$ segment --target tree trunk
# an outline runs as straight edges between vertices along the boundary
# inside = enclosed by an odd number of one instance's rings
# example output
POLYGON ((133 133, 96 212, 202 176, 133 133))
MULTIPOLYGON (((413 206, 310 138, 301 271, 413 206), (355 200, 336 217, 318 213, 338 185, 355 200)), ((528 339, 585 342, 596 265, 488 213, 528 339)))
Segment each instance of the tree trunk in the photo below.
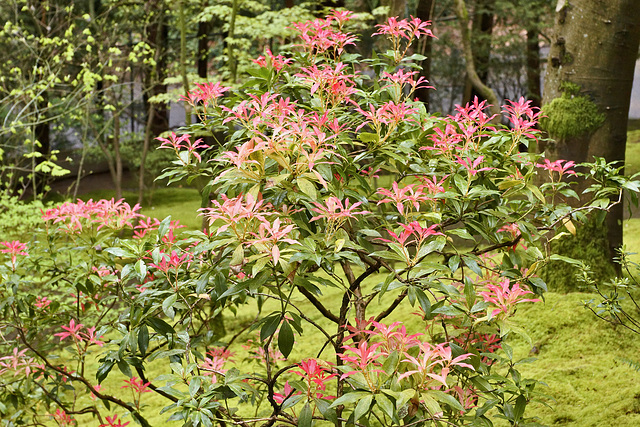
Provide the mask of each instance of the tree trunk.
POLYGON ((203 79, 207 80, 208 70, 209 39, 208 35, 210 31, 210 21, 201 21, 198 25, 198 32, 197 37, 198 41, 197 60, 197 68, 198 76, 203 79))
POLYGON ((541 77, 541 69, 539 37, 539 29, 529 29, 527 32, 527 43, 526 58, 527 68, 526 66, 527 77, 528 99, 532 101, 531 103, 532 107, 540 108, 542 104, 541 77))
POLYGON ((499 101, 494 91, 483 82, 478 74, 475 66, 474 57, 471 41, 471 32, 469 26, 469 19, 468 12, 464 0, 455 0, 454 5, 456 15, 458 19, 460 28, 467 76, 473 86, 478 92, 482 98, 487 100, 490 105, 491 114, 500 115, 500 110, 499 101))
MULTIPOLYGON (((556 129, 548 129, 550 136, 565 135, 545 147, 548 158, 572 160, 576 162, 593 161, 593 157, 603 157, 608 161, 624 161, 628 115, 634 71, 640 40, 640 5, 637 0, 560 0, 557 5, 553 41, 550 52, 544 87, 543 104, 551 122, 554 112, 551 103, 564 95, 566 99, 579 99, 596 107, 599 113, 598 118, 592 118, 591 123, 598 123, 592 127, 573 127, 570 134, 556 129), (567 87, 573 94, 568 94, 567 87)), ((622 205, 618 204, 607 216, 609 254, 613 257, 616 248, 622 246, 622 205)))
POLYGON ((114 113, 113 119, 114 123, 113 138, 113 146, 115 165, 115 175, 114 180, 115 192, 115 196, 116 200, 120 200, 122 197, 122 189, 123 167, 123 163, 121 154, 120 149, 120 117, 119 112, 114 113))
POLYGON ((399 17, 399 19, 404 19, 407 14, 407 4, 406 0, 382 0, 381 4, 389 7, 388 17, 399 17))
POLYGON ((153 109, 153 119, 151 122, 151 132, 152 136, 157 136, 169 129, 168 109, 166 104, 156 103, 149 105, 149 99, 155 96, 163 94, 167 92, 167 85, 163 83, 166 76, 167 65, 166 56, 169 29, 164 14, 164 6, 161 0, 149 4, 148 12, 156 14, 155 21, 149 24, 146 34, 146 41, 156 52, 154 55, 155 64, 145 67, 145 91, 143 96, 146 114, 153 109))
MULTIPOLYGON (((477 0, 475 6, 475 11, 472 26, 472 33, 471 42, 473 46, 473 57, 474 63, 479 79, 483 84, 487 84, 489 72, 489 67, 491 48, 491 40, 494 24, 494 16, 493 9, 495 0, 477 0)), ((481 100, 487 99, 483 95, 481 91, 476 88, 470 78, 467 76, 463 97, 463 105, 477 97, 481 100)))

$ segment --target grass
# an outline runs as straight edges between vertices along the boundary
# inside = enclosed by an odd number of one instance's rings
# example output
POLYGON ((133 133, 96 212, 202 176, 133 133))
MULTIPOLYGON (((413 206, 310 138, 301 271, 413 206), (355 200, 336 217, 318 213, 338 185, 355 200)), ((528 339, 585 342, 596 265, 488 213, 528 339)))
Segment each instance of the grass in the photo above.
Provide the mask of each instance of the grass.
POLYGON ((545 303, 522 305, 517 316, 521 324, 525 325, 534 346, 521 339, 513 340, 515 354, 522 358, 533 356, 537 358, 534 363, 520 366, 524 375, 544 382, 549 386, 540 390, 555 399, 548 402, 549 406, 534 404, 527 409, 528 416, 538 416, 542 425, 593 426, 636 426, 640 424, 640 374, 620 360, 624 358, 636 358, 640 351, 640 344, 636 335, 621 327, 614 327, 597 319, 592 313, 583 307, 583 302, 595 297, 591 294, 576 293, 566 294, 548 293, 545 297, 545 303))
MULTIPOLYGON (((146 202, 142 204, 142 208, 140 212, 145 215, 161 220, 170 215, 175 219, 179 219, 181 224, 185 225, 189 229, 194 230, 201 229, 202 225, 202 217, 197 215, 198 210, 201 206, 201 200, 199 192, 195 189, 191 188, 180 188, 168 187, 157 189, 154 191, 151 203, 146 202)), ((89 200, 110 199, 114 197, 114 192, 111 190, 100 190, 81 195, 79 198, 85 201, 89 200)), ((129 204, 134 205, 137 200, 137 193, 124 191, 122 196, 129 204)))

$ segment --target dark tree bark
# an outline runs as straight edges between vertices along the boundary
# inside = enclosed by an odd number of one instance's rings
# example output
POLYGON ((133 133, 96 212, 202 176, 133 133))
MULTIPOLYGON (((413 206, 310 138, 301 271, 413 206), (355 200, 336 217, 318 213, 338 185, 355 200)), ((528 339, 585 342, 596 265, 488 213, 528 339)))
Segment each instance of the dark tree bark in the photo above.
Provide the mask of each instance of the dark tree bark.
POLYGON ((204 79, 207 79, 208 71, 209 47, 209 40, 208 35, 210 31, 210 22, 206 21, 201 21, 198 25, 198 29, 197 38, 198 42, 197 59, 197 68, 198 76, 204 79))
MULTIPOLYGON (((556 143, 545 145, 548 158, 572 160, 576 162, 593 161, 593 157, 602 157, 609 161, 624 161, 628 115, 634 71, 640 40, 640 5, 637 0, 560 0, 557 6, 553 40, 545 80, 543 100, 545 107, 555 99, 561 97, 569 82, 579 87, 579 95, 592 101, 603 116, 602 124, 598 128, 558 139, 556 143)), ((619 204, 606 216, 609 252, 613 257, 616 248, 622 246, 622 232, 623 206, 619 204)), ((549 129, 550 136, 554 136, 554 129, 549 129)))
POLYGON ((527 77, 528 99, 532 101, 531 105, 540 109, 542 102, 541 77, 541 70, 540 49, 539 38, 540 32, 536 29, 528 29, 527 34, 526 66, 527 77))

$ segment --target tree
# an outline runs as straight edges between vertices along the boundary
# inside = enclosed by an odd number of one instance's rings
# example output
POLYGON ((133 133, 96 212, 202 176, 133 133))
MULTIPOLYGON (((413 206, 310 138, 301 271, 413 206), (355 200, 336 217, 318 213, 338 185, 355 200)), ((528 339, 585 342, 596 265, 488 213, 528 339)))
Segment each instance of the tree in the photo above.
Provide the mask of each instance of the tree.
MULTIPOLYGON (((454 0, 454 9, 459 21, 467 78, 474 90, 480 95, 482 99, 487 100, 492 107, 492 114, 498 114, 500 110, 499 105, 499 101, 494 90, 485 84, 478 72, 475 59, 472 43, 471 29, 469 27, 469 13, 464 0, 454 0)), ((488 70, 481 70, 484 72, 488 70)))
MULTIPOLYGON (((559 0, 556 8, 554 34, 545 77, 543 100, 544 112, 548 117, 541 124, 555 140, 541 147, 550 159, 570 159, 577 163, 591 161, 596 157, 602 157, 608 162, 618 161, 620 166, 624 163, 628 114, 634 71, 640 40, 640 9, 636 0, 559 0)), ((609 259, 613 259, 622 242, 623 204, 619 203, 610 210, 606 220, 609 259)), ((585 188, 588 183, 583 183, 581 188, 585 188)), ((583 194, 581 200, 588 196, 583 194)))

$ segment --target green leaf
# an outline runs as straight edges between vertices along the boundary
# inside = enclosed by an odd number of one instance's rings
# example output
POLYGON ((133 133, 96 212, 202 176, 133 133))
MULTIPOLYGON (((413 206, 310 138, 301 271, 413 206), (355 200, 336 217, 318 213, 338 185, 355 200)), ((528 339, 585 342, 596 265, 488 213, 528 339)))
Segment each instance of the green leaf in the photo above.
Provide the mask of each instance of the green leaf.
POLYGON ((532 184, 528 184, 527 187, 534 195, 537 198, 543 203, 546 203, 544 196, 536 186, 532 184))
POLYGON ((242 245, 242 243, 235 248, 230 263, 231 266, 242 265, 244 261, 244 249, 242 245))
POLYGON ((430 317, 431 313, 431 303, 429 299, 422 289, 418 288, 415 289, 416 296, 421 307, 424 312, 426 317, 430 317))
POLYGON ((175 315, 175 311, 173 307, 177 300, 177 294, 172 294, 163 301, 162 306, 163 311, 167 317, 171 318, 172 320, 175 315))
POLYGON ((464 263, 476 274, 479 276, 482 276, 482 271, 478 265, 477 261, 476 260, 472 258, 467 256, 463 256, 464 263))
POLYGON ((516 400, 516 403, 514 409, 514 420, 515 422, 519 422, 523 416, 527 405, 527 400, 525 396, 520 394, 516 400))
POLYGON ((134 254, 122 248, 118 247, 109 247, 111 248, 106 248, 104 251, 113 255, 117 257, 126 258, 134 258, 135 256, 134 254))
POLYGON ((300 412, 298 419, 298 427, 311 427, 312 425, 312 411, 310 407, 309 403, 306 403, 300 412))
POLYGON ((192 398, 195 397, 195 396, 200 389, 201 385, 201 377, 193 377, 189 384, 189 393, 192 398))
POLYGON ((278 346, 281 352, 286 359, 289 355, 294 345, 294 335, 292 329, 287 320, 284 320, 281 325, 279 334, 278 339, 278 346))
POLYGON ((440 406, 434 397, 428 394, 422 394, 421 396, 423 399, 424 404, 427 408, 427 409, 431 416, 433 416, 436 414, 443 412, 440 406))
POLYGON ((164 335, 175 334, 173 327, 163 320, 159 318, 149 318, 145 321, 158 333, 164 335))
POLYGON ((358 401, 353 413, 354 420, 356 422, 366 414, 369 410, 371 406, 373 398, 373 394, 368 394, 358 401))
POLYGON ((429 393, 435 396, 438 401, 447 405, 456 410, 460 411, 464 411, 464 409, 458 400, 451 395, 440 391, 435 390, 431 390, 429 393))
POLYGON ((304 178, 298 178, 296 181, 298 186, 302 192, 308 196, 313 200, 317 200, 317 195, 316 188, 314 184, 308 180, 304 178))
POLYGON ((280 323, 281 317, 279 313, 274 315, 267 317, 261 329, 260 334, 260 341, 264 341, 275 333, 280 323))
POLYGON ((110 361, 105 361, 98 369, 96 373, 96 378, 99 384, 104 380, 112 369, 115 363, 116 362, 110 361))
POLYGON ((330 403, 325 400, 321 399, 313 399, 316 406, 322 415, 329 421, 335 425, 338 425, 339 421, 338 420, 336 411, 331 407, 330 408, 330 403))
POLYGON ((361 399, 366 396, 371 394, 367 392, 349 392, 338 398, 338 399, 334 400, 330 407, 334 408, 340 405, 346 405, 357 401, 361 399))
POLYGON ((130 378, 131 378, 132 374, 129 364, 123 360, 118 360, 117 365, 120 371, 126 376, 130 378))
POLYGON ((393 418, 394 412, 394 406, 390 399, 388 398, 383 394, 377 394, 375 398, 375 401, 377 405, 388 417, 393 418))
POLYGON ((170 215, 168 216, 162 220, 158 227, 158 235, 160 239, 162 239, 170 229, 171 217, 170 215))
POLYGON ((359 140, 365 143, 370 142, 374 142, 378 141, 379 138, 377 134, 375 134, 367 132, 361 132, 358 136, 359 140))
POLYGON ((142 324, 139 329, 138 334, 138 346, 143 357, 144 356, 145 356, 148 348, 149 342, 149 332, 147 326, 144 324, 142 324))

